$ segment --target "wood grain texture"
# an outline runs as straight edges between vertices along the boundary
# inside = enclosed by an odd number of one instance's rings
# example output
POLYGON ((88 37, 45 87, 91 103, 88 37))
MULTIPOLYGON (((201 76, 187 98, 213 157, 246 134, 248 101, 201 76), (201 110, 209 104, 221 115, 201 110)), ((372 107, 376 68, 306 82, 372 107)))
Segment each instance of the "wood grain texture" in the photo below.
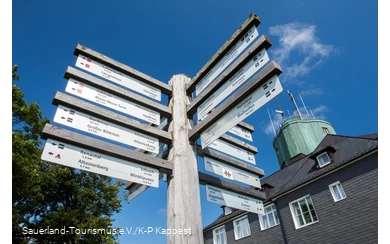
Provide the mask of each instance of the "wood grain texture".
POLYGON ((182 74, 172 76, 169 83, 172 87, 172 91, 173 97, 170 104, 172 105, 172 122, 171 124, 173 144, 169 157, 174 164, 172 177, 168 177, 168 185, 167 224, 167 228, 172 230, 175 229, 191 229, 190 234, 167 235, 167 243, 171 244, 175 243, 186 244, 203 244, 204 240, 203 236, 199 181, 198 174, 196 147, 190 144, 188 138, 188 132, 190 128, 190 124, 186 114, 186 108, 188 101, 185 88, 190 79, 182 74))

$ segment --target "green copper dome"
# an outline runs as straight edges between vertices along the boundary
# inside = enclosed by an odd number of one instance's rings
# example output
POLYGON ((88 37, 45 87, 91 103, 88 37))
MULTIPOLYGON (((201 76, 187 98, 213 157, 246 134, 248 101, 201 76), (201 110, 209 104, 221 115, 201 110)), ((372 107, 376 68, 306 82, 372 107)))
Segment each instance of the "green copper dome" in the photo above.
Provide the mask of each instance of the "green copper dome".
POLYGON ((327 134, 336 134, 336 133, 332 125, 328 122, 323 120, 317 119, 302 119, 299 117, 295 117, 286 120, 281 126, 277 134, 274 139, 273 144, 279 163, 280 167, 283 168, 289 165, 294 162, 294 157, 299 158, 299 154, 307 155, 314 151, 325 136, 327 134))

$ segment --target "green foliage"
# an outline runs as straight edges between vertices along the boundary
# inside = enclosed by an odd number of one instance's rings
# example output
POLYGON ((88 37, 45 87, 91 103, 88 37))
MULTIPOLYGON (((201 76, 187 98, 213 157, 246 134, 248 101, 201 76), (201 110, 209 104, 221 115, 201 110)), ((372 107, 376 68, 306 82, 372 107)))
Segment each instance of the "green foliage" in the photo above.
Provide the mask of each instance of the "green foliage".
MULTIPOLYGON (((112 215, 121 209, 120 187, 124 183, 121 181, 113 182, 110 177, 102 176, 42 161, 40 158, 42 153, 40 135, 44 126, 49 120, 43 116, 38 104, 25 102, 22 90, 13 83, 12 88, 12 187, 12 209, 13 243, 117 243, 117 235, 107 234, 76 234, 74 230, 99 229, 112 229, 112 215), (43 234, 29 233, 31 229, 47 229, 48 227, 68 230, 67 234, 43 234)), ((20 80, 16 73, 19 68, 15 65, 12 69, 12 81, 20 80)))

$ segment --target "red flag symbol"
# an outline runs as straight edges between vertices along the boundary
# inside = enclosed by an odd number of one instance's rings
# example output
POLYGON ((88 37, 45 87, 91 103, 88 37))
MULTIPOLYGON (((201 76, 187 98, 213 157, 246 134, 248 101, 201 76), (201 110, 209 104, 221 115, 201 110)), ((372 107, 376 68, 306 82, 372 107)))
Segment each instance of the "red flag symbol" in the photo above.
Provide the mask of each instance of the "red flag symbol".
POLYGON ((60 159, 61 159, 61 158, 60 154, 58 154, 54 157, 60 159))

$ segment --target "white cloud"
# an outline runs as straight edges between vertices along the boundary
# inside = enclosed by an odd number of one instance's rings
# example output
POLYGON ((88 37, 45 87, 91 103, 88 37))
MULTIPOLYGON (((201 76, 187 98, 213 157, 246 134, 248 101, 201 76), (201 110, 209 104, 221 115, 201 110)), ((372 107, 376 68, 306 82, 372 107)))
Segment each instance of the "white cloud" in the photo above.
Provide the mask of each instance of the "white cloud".
POLYGON ((303 118, 306 119, 313 119, 313 114, 315 119, 326 119, 326 113, 330 111, 330 110, 327 106, 321 105, 313 108, 309 107, 307 107, 307 113, 304 107, 300 107, 300 112, 303 118))
POLYGON ((310 96, 314 95, 315 96, 322 95, 323 93, 322 89, 318 88, 311 88, 313 89, 308 89, 300 91, 299 90, 299 94, 303 97, 306 96, 310 96))
POLYGON ((322 44, 318 37, 316 35, 316 25, 309 25, 295 22, 271 27, 269 28, 270 34, 279 37, 278 41, 279 45, 278 47, 271 49, 271 55, 281 66, 284 71, 284 79, 291 82, 295 78, 301 77, 306 75, 317 66, 322 63, 322 61, 332 53, 336 51, 335 47, 331 45, 322 44), (292 57, 292 53, 295 52, 300 55, 292 57))
POLYGON ((326 119, 325 113, 329 112, 329 108, 323 105, 321 105, 317 107, 311 109, 311 112, 314 114, 315 118, 324 119, 326 119))

